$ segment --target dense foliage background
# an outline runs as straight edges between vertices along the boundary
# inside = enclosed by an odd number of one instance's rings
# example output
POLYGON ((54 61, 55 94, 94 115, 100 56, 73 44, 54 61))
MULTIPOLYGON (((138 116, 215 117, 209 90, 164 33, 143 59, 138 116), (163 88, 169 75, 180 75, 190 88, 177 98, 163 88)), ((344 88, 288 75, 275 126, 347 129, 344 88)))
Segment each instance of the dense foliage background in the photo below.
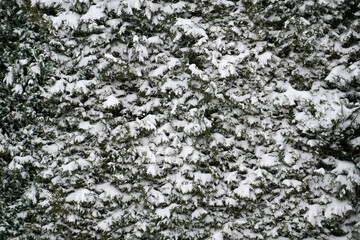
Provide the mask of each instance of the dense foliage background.
POLYGON ((100 0, 56 0, 1 1, 0 6, 1 25, 0 30, 0 127, 0 239, 315 239, 360 239, 360 115, 360 3, 355 0, 289 0, 273 1, 247 0, 237 1, 215 0, 210 1, 100 0))

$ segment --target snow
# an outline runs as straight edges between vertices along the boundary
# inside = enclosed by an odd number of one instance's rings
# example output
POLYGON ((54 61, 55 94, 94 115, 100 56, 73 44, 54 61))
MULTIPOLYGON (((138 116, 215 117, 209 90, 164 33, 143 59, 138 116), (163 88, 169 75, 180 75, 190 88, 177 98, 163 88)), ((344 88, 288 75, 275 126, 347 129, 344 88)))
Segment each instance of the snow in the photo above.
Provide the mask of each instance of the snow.
POLYGON ((110 108, 116 106, 120 103, 119 99, 114 95, 111 95, 107 97, 105 102, 103 103, 103 107, 106 108, 110 108))
POLYGON ((180 95, 183 93, 183 89, 186 89, 188 86, 188 84, 186 80, 182 81, 175 81, 171 79, 167 79, 165 83, 161 86, 161 90, 162 92, 166 92, 166 90, 171 89, 175 94, 180 95))
POLYGON ((29 199, 31 200, 33 204, 36 204, 37 203, 37 199, 36 194, 37 196, 37 191, 33 183, 30 188, 26 191, 24 195, 29 199))
POLYGON ((322 213, 322 209, 321 205, 318 204, 308 205, 308 212, 306 213, 306 217, 309 222, 314 226, 322 226, 321 223, 321 218, 320 214, 322 213))
POLYGON ((94 135, 102 135, 105 128, 105 125, 103 123, 99 122, 95 123, 97 124, 92 125, 90 130, 89 132, 94 135))
POLYGON ((222 59, 218 65, 218 70, 221 78, 225 78, 230 76, 233 75, 237 75, 235 66, 226 60, 224 59, 222 59))
POLYGON ((83 188, 81 188, 74 191, 74 192, 70 194, 66 197, 66 201, 69 202, 73 201, 78 202, 90 202, 94 201, 93 191, 92 193, 90 190, 83 188))
POLYGON ((224 174, 224 182, 225 180, 228 184, 229 183, 233 181, 237 181, 237 177, 238 175, 237 171, 232 171, 234 172, 229 172, 224 174))
POLYGON ((79 123, 78 128, 80 129, 87 130, 91 129, 92 126, 89 121, 83 121, 79 123))
POLYGON ((67 81, 63 79, 59 79, 61 80, 57 80, 53 86, 48 89, 48 90, 51 94, 55 94, 60 92, 64 92, 67 81))
POLYGON ((314 172, 320 174, 321 175, 325 175, 326 172, 324 168, 322 168, 314 170, 314 172))
POLYGON ((185 159, 187 159, 189 155, 190 156, 194 151, 194 148, 191 146, 184 146, 183 145, 182 150, 178 156, 179 157, 185 159))
POLYGON ((74 214, 72 214, 68 216, 67 219, 69 222, 74 222, 79 218, 74 214))
POLYGON ((350 141, 351 145, 356 146, 360 146, 360 137, 356 137, 358 138, 355 138, 351 140, 350 141))
POLYGON ((193 218, 198 218, 202 216, 207 214, 207 211, 206 210, 202 208, 199 208, 195 210, 191 215, 192 218, 195 219, 193 218))
POLYGON ((82 15, 80 19, 83 21, 87 22, 90 21, 98 20, 107 16, 105 15, 104 11, 104 7, 99 4, 95 5, 91 5, 86 14, 82 15))
POLYGON ((132 8, 140 10, 142 3, 141 5, 141 1, 137 0, 125 0, 125 1, 130 8, 132 8))
POLYGON ((175 24, 175 26, 179 26, 185 33, 185 34, 190 35, 196 38, 200 38, 203 37, 207 38, 207 34, 206 34, 205 30, 196 25, 196 23, 191 19, 178 18, 175 24))
POLYGON ((12 91, 18 94, 22 94, 23 92, 23 88, 21 84, 15 84, 14 89, 13 87, 12 91))
POLYGON ((95 189, 98 191, 102 192, 107 196, 111 197, 112 198, 121 195, 121 192, 115 187, 110 184, 112 183, 102 183, 104 184, 99 184, 95 186, 95 189))
POLYGON ((188 181, 184 181, 180 186, 180 189, 183 194, 189 193, 193 191, 193 187, 194 188, 192 183, 188 181))
POLYGON ((282 183, 287 187, 291 187, 296 188, 300 187, 304 184, 303 183, 297 180, 293 179, 284 179, 282 183))
POLYGON ((158 77, 164 75, 164 72, 168 69, 167 65, 160 65, 159 67, 154 70, 150 72, 149 76, 152 77, 158 77))
MULTIPOLYGON (((81 93, 85 93, 85 94, 89 92, 89 87, 94 84, 96 84, 91 80, 80 80, 75 83, 74 90, 77 92, 81 93)), ((71 92, 71 89, 67 89, 67 90, 71 92)))
POLYGON ((32 163, 36 160, 30 155, 26 155, 28 156, 22 156, 24 157, 19 156, 15 156, 14 159, 14 161, 18 162, 19 164, 32 163))
POLYGON ((270 59, 271 59, 272 55, 272 53, 270 52, 265 52, 262 54, 257 56, 258 60, 260 64, 260 65, 265 66, 270 59))
POLYGON ((170 218, 172 210, 173 210, 173 208, 177 207, 177 204, 174 203, 170 205, 169 206, 164 208, 160 208, 156 209, 155 213, 156 213, 157 216, 161 218, 170 218))
MULTIPOLYGON (((340 159, 322 159, 327 153, 319 152, 319 145, 338 148, 338 138, 355 125, 357 119, 346 121, 355 110, 357 105, 348 97, 356 93, 347 89, 360 74, 359 62, 351 62, 349 57, 359 46, 344 47, 344 42, 349 40, 354 23, 343 22, 327 34, 316 24, 329 25, 339 2, 334 1, 328 15, 310 18, 305 14, 309 5, 315 12, 319 10, 313 1, 305 2, 298 15, 287 20, 284 28, 276 29, 270 25, 258 25, 263 15, 275 23, 283 19, 281 9, 283 3, 273 0, 269 6, 263 6, 255 0, 245 4, 225 0, 201 1, 183 1, 97 0, 61 1, 32 0, 32 4, 39 2, 40 13, 53 12, 53 16, 43 16, 45 21, 52 22, 49 48, 45 52, 51 54, 50 58, 58 63, 44 87, 48 102, 60 102, 57 112, 46 115, 47 120, 40 123, 48 129, 44 132, 24 132, 33 125, 21 127, 20 135, 28 138, 23 142, 11 141, 3 148, 14 156, 8 167, 25 172, 23 166, 41 164, 38 176, 48 180, 49 184, 30 185, 26 192, 32 202, 40 201, 39 206, 53 219, 51 208, 57 200, 55 187, 60 186, 65 197, 63 223, 69 234, 92 234, 91 229, 83 228, 79 220, 91 223, 100 239, 103 232, 110 238, 115 235, 130 239, 145 238, 154 233, 160 238, 201 238, 202 234, 211 239, 286 239, 282 233, 291 236, 297 228, 298 239, 314 234, 314 238, 332 238, 328 223, 345 226, 350 236, 353 229, 351 217, 357 214, 357 209, 350 204, 360 180, 358 167, 353 162, 340 159), (55 7, 57 11, 41 11, 44 5, 55 7), (327 55, 337 52, 341 57, 331 60, 327 55), (282 54, 287 47, 296 48, 288 54, 282 54), (189 222, 187 229, 177 223, 189 222), (252 17, 254 9, 261 15, 252 17), (323 169, 316 162, 323 163, 323 169), (39 139, 31 143, 33 137, 39 139)), ((9 67, 4 81, 13 92, 23 93, 28 82, 18 78, 18 69, 9 67)), ((30 79, 40 72, 40 65, 18 58, 20 66, 30 69, 30 79)), ((56 239, 62 236, 50 223, 44 231, 56 239)), ((360 145, 360 137, 351 136, 347 139, 355 149, 360 145)), ((15 30, 19 35, 23 30, 15 30)))
POLYGON ((85 159, 79 158, 81 159, 76 160, 77 163, 81 169, 86 169, 86 168, 91 166, 91 163, 85 159))
POLYGON ((67 25, 74 29, 76 29, 78 27, 80 19, 80 15, 76 13, 72 12, 67 12, 64 17, 63 19, 67 22, 67 25))
POLYGON ((11 85, 13 82, 13 68, 11 67, 8 68, 8 73, 6 75, 4 80, 7 85, 11 85))
POLYGON ((148 115, 142 119, 141 120, 137 119, 136 121, 142 129, 143 128, 147 130, 156 130, 157 128, 157 123, 158 117, 155 115, 150 114, 148 115))
POLYGON ((243 198, 253 198, 253 196, 250 191, 250 185, 246 183, 241 183, 238 188, 237 187, 234 191, 234 193, 243 198))
POLYGON ((275 166, 279 164, 277 157, 272 154, 269 153, 265 153, 266 149, 263 147, 259 147, 261 146, 257 147, 256 148, 255 153, 258 159, 259 165, 259 166, 264 167, 271 167, 275 166))
POLYGON ((211 239, 216 240, 223 240, 223 238, 224 240, 223 235, 221 231, 219 231, 215 232, 212 236, 211 239))
POLYGON ((44 179, 48 179, 53 177, 54 175, 53 171, 51 169, 47 169, 43 171, 42 172, 42 176, 44 179))
POLYGON ((154 189, 152 189, 149 191, 148 192, 151 197, 149 197, 149 201, 153 202, 156 205, 160 205, 158 204, 165 203, 166 201, 166 199, 162 192, 158 191, 154 189))
POLYGON ((89 56, 83 57, 78 64, 79 67, 81 67, 89 65, 89 62, 96 60, 97 60, 97 56, 91 55, 89 56))
POLYGON ((78 164, 74 161, 71 162, 62 166, 61 169, 65 172, 71 172, 77 169, 78 169, 78 164))
POLYGON ((161 170, 159 166, 155 164, 150 164, 147 169, 147 173, 153 176, 159 175, 161 172, 161 170))
POLYGON ((159 36, 152 36, 154 37, 150 37, 146 39, 146 42, 149 44, 163 44, 163 42, 159 36))
POLYGON ((64 147, 64 143, 63 143, 60 142, 56 143, 48 145, 43 146, 42 149, 46 152, 52 155, 57 155, 61 149, 62 150, 64 147))
POLYGON ((75 29, 78 27, 80 19, 80 15, 76 13, 72 12, 65 12, 60 14, 56 17, 52 17, 52 23, 56 30, 57 28, 57 30, 64 24, 74 29, 75 29))
POLYGON ((192 73, 193 75, 201 77, 203 76, 203 72, 199 69, 198 68, 195 64, 191 64, 189 67, 189 69, 192 73))
POLYGON ((30 68, 33 73, 37 74, 41 74, 41 71, 39 66, 37 65, 32 65, 34 66, 30 66, 32 67, 30 68))
POLYGON ((345 174, 353 173, 357 171, 355 164, 351 162, 347 161, 336 160, 335 165, 336 163, 336 168, 332 170, 332 174, 333 173, 337 175, 346 173, 345 174))
POLYGON ((259 161, 260 166, 265 167, 272 167, 279 164, 277 159, 278 158, 269 154, 264 154, 260 156, 259 161))
POLYGON ((195 172, 194 175, 194 180, 204 186, 206 185, 206 183, 210 182, 212 179, 212 175, 208 173, 195 172))
POLYGON ((124 212, 122 209, 119 209, 115 211, 111 214, 111 216, 99 222, 96 227, 104 231, 109 231, 110 229, 109 225, 110 226, 112 222, 118 219, 122 216, 123 216, 124 212))
POLYGON ((83 121, 79 123, 78 128, 81 129, 85 130, 92 134, 93 135, 101 135, 103 132, 105 128, 105 125, 103 123, 99 122, 92 124, 88 121, 83 121))
POLYGON ((75 144, 76 143, 80 143, 84 141, 85 140, 85 136, 81 135, 80 136, 76 136, 74 139, 75 144))
POLYGON ((348 213, 348 212, 353 210, 353 207, 345 201, 341 201, 337 199, 333 199, 331 203, 327 205, 325 211, 324 216, 329 219, 333 217, 334 216, 341 216, 341 217, 348 213))

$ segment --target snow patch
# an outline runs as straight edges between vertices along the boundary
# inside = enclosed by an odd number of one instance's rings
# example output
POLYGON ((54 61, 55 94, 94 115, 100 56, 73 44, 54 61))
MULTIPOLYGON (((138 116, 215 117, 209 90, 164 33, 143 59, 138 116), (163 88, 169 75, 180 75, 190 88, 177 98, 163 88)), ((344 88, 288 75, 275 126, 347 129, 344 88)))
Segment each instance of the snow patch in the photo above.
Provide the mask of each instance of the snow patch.
POLYGON ((107 97, 105 102, 103 103, 103 107, 106 108, 110 108, 115 106, 119 104, 120 103, 119 99, 117 99, 115 95, 111 95, 107 97))
POLYGON ((37 203, 37 199, 36 196, 37 192, 35 187, 33 183, 30 188, 25 192, 25 196, 29 199, 35 204, 37 203))
POLYGON ((206 210, 202 208, 199 208, 195 210, 191 215, 192 219, 195 219, 200 217, 208 213, 207 212, 206 210))
POLYGON ((102 183, 104 184, 99 184, 95 186, 95 188, 96 190, 104 192, 105 195, 111 197, 115 197, 122 194, 121 193, 116 187, 115 187, 110 184, 112 183, 102 183))
POLYGON ((85 14, 80 18, 81 20, 86 22, 91 21, 98 20, 107 16, 106 15, 104 12, 104 7, 99 5, 92 5, 88 10, 86 14, 85 14))
POLYGON ((252 198, 252 195, 250 191, 250 185, 246 183, 241 183, 239 187, 234 190, 234 193, 243 198, 252 198))
POLYGON ((123 217, 124 211, 120 209, 111 214, 111 216, 101 221, 97 224, 97 228, 102 230, 105 231, 109 231, 111 223, 117 219, 119 219, 122 215, 123 217))
POLYGON ((148 168, 147 169, 147 174, 149 174, 153 176, 156 176, 160 174, 161 170, 159 166, 154 164, 149 164, 148 168))
POLYGON ((212 236, 211 239, 216 240, 223 240, 224 238, 223 237, 223 233, 220 231, 215 232, 212 236))
POLYGON ((46 145, 42 147, 43 150, 48 153, 52 155, 57 155, 61 149, 62 150, 64 147, 64 143, 62 143, 58 142, 60 143, 55 143, 50 145, 46 145))
POLYGON ((321 205, 317 204, 313 204, 315 205, 309 205, 308 207, 308 211, 305 216, 306 216, 307 220, 314 226, 317 226, 315 225, 322 227, 321 222, 321 217, 322 209, 321 205))
POLYGON ((170 218, 172 210, 178 205, 174 203, 168 206, 168 207, 156 209, 155 213, 157 213, 155 214, 161 218, 170 218))
POLYGON ((265 66, 270 59, 271 59, 272 55, 272 53, 270 52, 266 52, 262 54, 257 56, 258 60, 260 64, 260 65, 265 66))
POLYGON ((66 197, 66 201, 69 202, 73 201, 78 202, 90 202, 94 201, 95 198, 94 198, 93 194, 94 193, 89 190, 84 188, 80 188, 82 189, 78 189, 74 192, 70 194, 66 197))

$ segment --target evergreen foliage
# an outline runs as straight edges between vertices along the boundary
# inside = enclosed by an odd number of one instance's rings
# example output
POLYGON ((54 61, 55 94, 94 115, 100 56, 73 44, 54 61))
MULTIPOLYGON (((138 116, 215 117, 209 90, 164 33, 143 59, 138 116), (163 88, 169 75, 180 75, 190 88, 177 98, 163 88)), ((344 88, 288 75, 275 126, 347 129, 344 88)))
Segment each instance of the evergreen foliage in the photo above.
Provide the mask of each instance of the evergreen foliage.
POLYGON ((31 221, 29 215, 31 206, 31 202, 27 195, 31 189, 36 177, 36 165, 35 161, 36 149, 32 144, 30 139, 36 138, 36 120, 41 116, 42 108, 42 102, 41 89, 45 82, 51 63, 47 62, 48 50, 45 40, 45 31, 30 20, 36 16, 30 10, 30 4, 20 0, 18 1, 0 1, 0 16, 1 20, 0 31, 0 155, 0 239, 6 239, 26 236, 27 224, 31 221))
MULTIPOLYGON (((44 39, 49 38, 47 56, 43 46, 30 38, 22 39, 17 36, 13 42, 27 41, 27 47, 1 53, 14 59, 5 61, 7 69, 2 76, 7 82, 3 91, 9 109, 30 105, 31 119, 25 110, 16 125, 2 121, 1 146, 23 143, 31 149, 11 147, 0 156, 11 161, 0 176, 10 180, 9 174, 21 174, 21 169, 29 169, 24 181, 10 183, 28 191, 14 192, 28 201, 20 204, 24 208, 32 223, 23 223, 29 239, 307 239, 360 239, 360 155, 359 79, 360 75, 360 3, 354 0, 313 1, 307 0, 178 1, 124 0, 31 0, 32 20, 42 24, 44 39), (28 69, 35 65, 48 70, 34 75, 28 69), (31 77, 35 88, 27 88, 26 82, 31 77), (21 54, 25 54, 28 61, 21 66, 21 54), (16 81, 9 82, 10 74, 17 74, 16 81), (13 104, 11 98, 18 98, 19 105, 13 104), (37 45, 39 52, 28 52, 37 45)), ((28 26, 27 31, 37 39, 38 30, 28 26)))

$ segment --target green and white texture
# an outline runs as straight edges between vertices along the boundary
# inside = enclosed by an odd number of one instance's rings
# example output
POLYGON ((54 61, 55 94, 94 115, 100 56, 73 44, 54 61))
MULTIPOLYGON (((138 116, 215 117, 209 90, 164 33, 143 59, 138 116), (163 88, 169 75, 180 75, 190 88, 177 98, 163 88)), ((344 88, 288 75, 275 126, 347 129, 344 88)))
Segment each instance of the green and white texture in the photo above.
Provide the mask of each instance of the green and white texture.
POLYGON ((45 38, 46 32, 30 19, 35 19, 36 14, 29 11, 30 4, 23 1, 0 1, 0 128, 0 239, 11 239, 26 233, 27 229, 26 222, 31 222, 29 211, 31 207, 31 200, 26 196, 26 192, 36 179, 35 159, 38 159, 37 150, 33 146, 31 141, 36 135, 37 128, 36 119, 41 113, 43 99, 42 94, 44 85, 51 67, 49 59, 49 47, 45 38))
MULTIPOLYGON (((359 105, 360 95, 360 4, 354 0, 326 0, 316 1, 292 0, 272 1, 244 0, 240 1, 210 0, 189 1, 133 0, 30 0, 27 6, 35 16, 33 20, 43 29, 47 48, 45 61, 34 58, 34 66, 44 63, 48 68, 38 91, 28 96, 38 96, 41 109, 34 108, 34 116, 30 122, 13 129, 15 135, 25 138, 28 148, 16 149, 16 139, 9 133, 1 132, 1 147, 9 160, 7 171, 31 170, 31 177, 22 196, 27 203, 23 212, 27 216, 22 223, 23 232, 14 233, 12 239, 143 239, 308 239, 360 239, 360 126, 359 105)), ((25 96, 26 91, 19 92, 9 89, 6 98, 25 96)), ((9 77, 4 77, 3 83, 10 89, 9 77)), ((28 79, 26 74, 18 79, 28 79)))

